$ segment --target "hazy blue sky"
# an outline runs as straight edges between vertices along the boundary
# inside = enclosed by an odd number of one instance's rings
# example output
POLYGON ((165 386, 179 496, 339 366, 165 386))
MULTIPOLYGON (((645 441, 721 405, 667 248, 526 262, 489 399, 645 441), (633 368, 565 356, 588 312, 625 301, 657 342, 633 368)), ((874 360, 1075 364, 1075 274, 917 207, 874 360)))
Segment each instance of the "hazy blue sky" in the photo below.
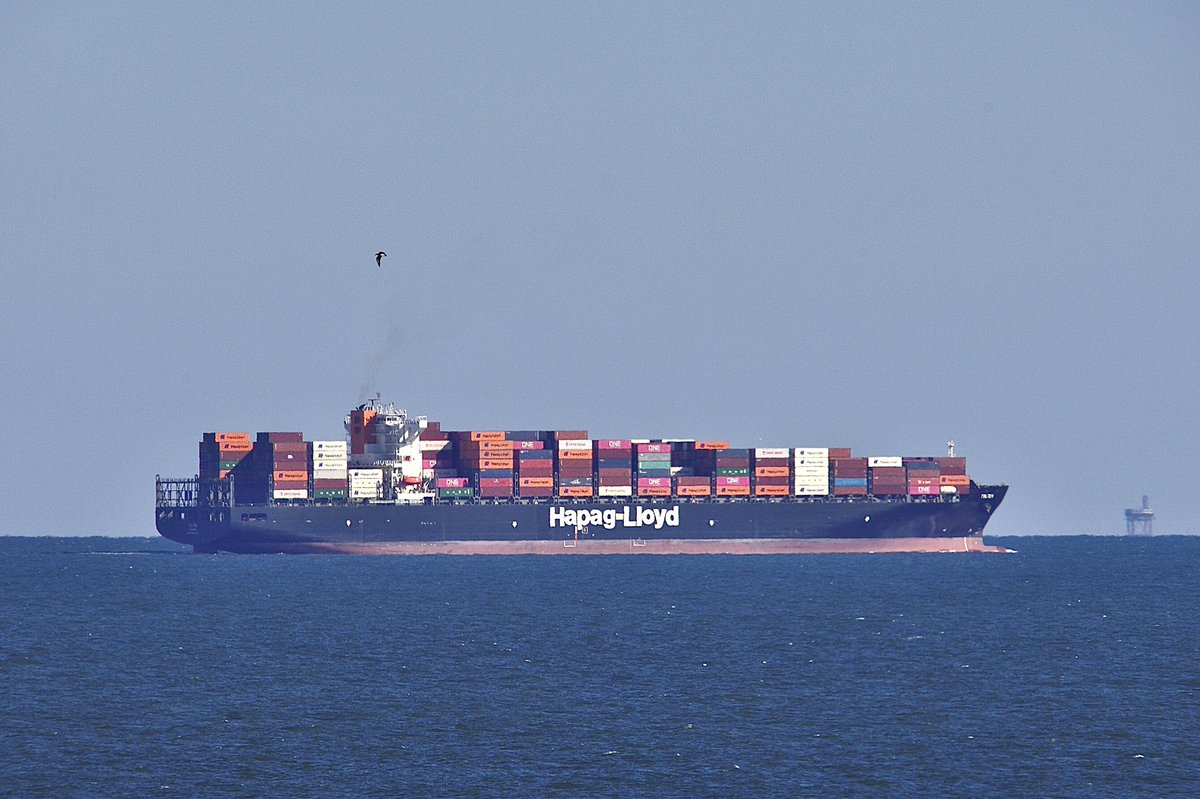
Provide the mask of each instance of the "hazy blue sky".
POLYGON ((1200 532, 1194 514, 1200 446, 1200 314, 1200 7, 1193 3, 366 4, 5 3, 0 8, 0 502, 0 533, 153 534, 153 476, 195 474, 198 436, 206 430, 302 429, 310 437, 341 437, 343 414, 373 391, 454 428, 586 427, 597 435, 698 436, 749 446, 851 446, 860 454, 941 454, 952 437, 979 480, 1011 482, 1010 497, 988 530, 994 534, 1121 531, 1123 509, 1150 492, 1162 533, 1200 532))

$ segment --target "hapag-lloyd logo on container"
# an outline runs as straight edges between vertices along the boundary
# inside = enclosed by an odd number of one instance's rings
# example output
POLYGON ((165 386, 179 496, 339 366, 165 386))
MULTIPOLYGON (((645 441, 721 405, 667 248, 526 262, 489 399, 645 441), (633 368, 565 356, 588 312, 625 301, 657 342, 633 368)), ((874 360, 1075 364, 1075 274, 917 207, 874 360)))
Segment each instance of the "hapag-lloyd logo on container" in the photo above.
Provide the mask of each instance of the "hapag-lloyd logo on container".
POLYGON ((549 527, 570 527, 594 525, 611 530, 619 525, 625 527, 652 527, 657 530, 665 527, 676 527, 680 525, 679 506, 668 509, 649 508, 641 506, 624 506, 620 509, 572 509, 552 506, 549 510, 549 527))

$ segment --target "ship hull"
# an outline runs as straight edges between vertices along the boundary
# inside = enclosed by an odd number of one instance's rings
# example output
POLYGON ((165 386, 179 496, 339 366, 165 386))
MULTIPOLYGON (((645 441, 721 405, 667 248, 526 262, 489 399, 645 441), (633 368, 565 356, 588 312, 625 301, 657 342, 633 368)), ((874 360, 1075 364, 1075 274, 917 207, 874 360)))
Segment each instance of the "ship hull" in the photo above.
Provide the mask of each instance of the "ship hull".
POLYGON ((392 555, 539 554, 780 554, 855 552, 1002 551, 982 543, 983 528, 1003 499, 1007 486, 983 486, 956 501, 772 501, 760 500, 654 501, 646 500, 521 503, 515 502, 409 505, 234 505, 223 508, 158 508, 157 528, 163 536, 193 546, 198 552, 388 554, 392 555))

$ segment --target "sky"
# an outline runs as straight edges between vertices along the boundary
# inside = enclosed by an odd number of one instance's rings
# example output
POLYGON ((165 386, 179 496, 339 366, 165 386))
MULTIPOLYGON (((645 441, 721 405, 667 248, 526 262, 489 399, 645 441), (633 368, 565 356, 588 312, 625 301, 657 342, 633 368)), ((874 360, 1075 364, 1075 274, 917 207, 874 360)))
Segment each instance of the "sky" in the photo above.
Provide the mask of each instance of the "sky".
POLYGON ((941 455, 952 438, 976 480, 1012 485, 989 535, 1123 532, 1123 511, 1149 493, 1159 534, 1200 533, 1189 505, 1197 487, 1200 312, 1200 6, 1189 3, 264 3, 4 3, 0 11, 0 340, 0 534, 153 535, 154 476, 192 476, 203 431, 303 430, 308 438, 342 438, 344 414, 374 393, 454 429, 586 428, 597 436, 726 438, 736 446, 851 446, 857 455, 941 455))

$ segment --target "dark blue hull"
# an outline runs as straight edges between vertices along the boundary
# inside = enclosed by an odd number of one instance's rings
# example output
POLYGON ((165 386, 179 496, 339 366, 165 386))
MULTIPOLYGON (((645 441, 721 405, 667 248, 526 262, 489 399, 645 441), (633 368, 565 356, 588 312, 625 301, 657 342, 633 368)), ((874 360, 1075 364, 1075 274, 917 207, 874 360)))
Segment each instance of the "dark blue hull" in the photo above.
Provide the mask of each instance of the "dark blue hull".
MULTIPOLYGON (((844 551, 887 550, 889 541, 922 542, 979 539, 986 524, 1005 496, 1008 486, 979 486, 975 492, 952 500, 796 499, 689 500, 680 498, 520 502, 443 503, 422 505, 234 505, 226 507, 158 506, 156 527, 163 536, 207 552, 317 552, 448 553, 555 552, 579 547, 580 551, 722 552, 731 551, 760 552, 804 551, 792 542, 856 542, 844 551)), ((905 549, 927 549, 906 543, 905 549)))

